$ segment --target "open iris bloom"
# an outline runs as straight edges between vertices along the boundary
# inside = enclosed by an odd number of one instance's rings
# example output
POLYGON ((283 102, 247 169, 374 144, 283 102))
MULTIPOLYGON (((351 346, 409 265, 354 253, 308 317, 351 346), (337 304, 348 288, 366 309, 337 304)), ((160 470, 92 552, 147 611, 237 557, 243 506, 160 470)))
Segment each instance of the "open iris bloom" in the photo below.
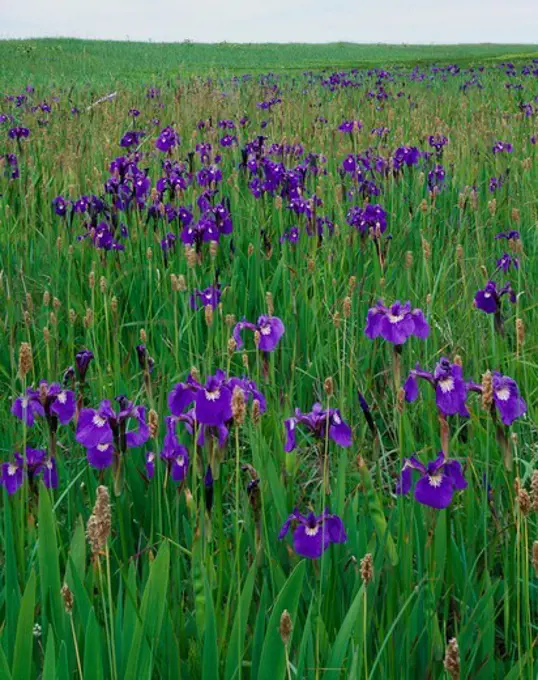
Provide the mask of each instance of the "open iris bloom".
POLYGON ((261 315, 258 319, 256 324, 251 323, 244 320, 236 324, 233 333, 233 337, 237 344, 239 350, 243 345, 241 333, 245 328, 254 332, 258 331, 260 336, 259 350, 263 352, 270 352, 275 350, 279 342, 285 331, 284 325, 278 317, 261 315))
MULTIPOLYGON (((497 371, 492 371, 493 405, 501 419, 502 423, 506 426, 512 425, 515 420, 525 414, 527 410, 527 404, 521 396, 516 381, 510 377, 504 375, 497 371)), ((473 391, 483 393, 483 388, 481 384, 471 383, 469 388, 473 391)))
POLYGON ((458 461, 447 459, 446 455, 442 450, 436 459, 425 465, 414 456, 404 459, 401 476, 396 488, 396 493, 405 495, 411 490, 414 472, 418 473, 420 477, 415 485, 414 494, 416 501, 424 505, 438 509, 444 509, 451 504, 455 491, 465 489, 468 485, 463 475, 461 465, 458 461))
POLYGON ((403 304, 398 300, 390 307, 386 307, 380 300, 376 306, 368 310, 365 334, 369 339, 374 339, 380 336, 395 345, 403 345, 410 336, 414 336, 423 339, 427 338, 429 334, 429 326, 420 309, 411 310, 411 302, 403 304))
POLYGON ((506 283, 502 288, 498 289, 495 281, 489 280, 484 289, 478 290, 475 295, 474 302, 475 307, 488 314, 494 314, 495 329, 502 336, 504 332, 503 321, 501 313, 502 296, 508 295, 511 303, 516 304, 516 294, 510 283, 506 283))
POLYGON ((119 413, 113 409, 109 400, 103 400, 98 409, 85 408, 81 410, 77 426, 76 441, 86 447, 88 462, 94 467, 101 469, 114 463, 114 476, 115 492, 118 496, 123 488, 123 475, 122 454, 126 453, 127 449, 141 447, 149 438, 149 428, 146 422, 146 409, 142 406, 135 406, 124 395, 116 397, 120 409, 119 413), (136 424, 136 429, 129 429, 129 425, 133 420, 136 424))
POLYGON ((49 423, 57 428, 57 423, 68 424, 75 414, 75 396, 72 391, 63 389, 59 383, 49 384, 43 380, 39 385, 39 390, 27 389, 25 395, 16 399, 12 407, 12 413, 29 427, 34 425, 36 416, 41 417, 46 417, 49 423))
POLYGON ((291 453, 296 447, 296 425, 303 424, 318 440, 325 440, 328 426, 328 437, 338 445, 345 448, 351 446, 352 440, 352 433, 350 428, 343 420, 338 409, 331 409, 325 410, 320 403, 315 403, 310 413, 303 414, 300 409, 296 409, 295 416, 286 420, 285 425, 287 436, 284 450, 291 453))
POLYGON ((56 488, 58 485, 58 476, 54 457, 47 457, 46 451, 41 449, 26 448, 26 465, 23 457, 17 452, 15 452, 13 461, 3 463, 1 467, 1 473, 0 482, 5 488, 9 495, 14 494, 23 485, 25 474, 30 482, 34 481, 40 473, 42 474, 44 483, 47 488, 56 488))
POLYGON ((461 366, 452 363, 446 358, 442 358, 437 365, 433 373, 422 370, 418 364, 410 373, 404 385, 405 398, 407 402, 414 402, 418 397, 419 392, 417 378, 425 379, 435 389, 436 405, 443 416, 459 415, 463 417, 470 417, 466 404, 470 384, 464 380, 461 366))
POLYGON ((183 422, 189 434, 194 435, 197 425, 201 425, 198 432, 197 445, 204 446, 206 435, 215 435, 218 439, 219 447, 223 448, 226 443, 233 418, 231 405, 232 395, 235 387, 241 388, 246 402, 250 399, 259 401, 261 414, 266 411, 266 399, 259 391, 254 381, 245 378, 227 377, 224 371, 218 369, 214 375, 207 378, 205 385, 200 384, 190 373, 186 382, 176 384, 168 396, 168 404, 173 417, 166 420, 170 428, 178 422, 183 422))
POLYGON ((283 539, 289 531, 291 524, 295 524, 293 531, 293 544, 295 552, 299 555, 311 559, 319 558, 327 549, 331 543, 345 543, 348 539, 341 519, 336 515, 332 515, 327 508, 318 517, 311 512, 305 517, 296 508, 289 516, 283 525, 279 534, 279 540, 283 539))

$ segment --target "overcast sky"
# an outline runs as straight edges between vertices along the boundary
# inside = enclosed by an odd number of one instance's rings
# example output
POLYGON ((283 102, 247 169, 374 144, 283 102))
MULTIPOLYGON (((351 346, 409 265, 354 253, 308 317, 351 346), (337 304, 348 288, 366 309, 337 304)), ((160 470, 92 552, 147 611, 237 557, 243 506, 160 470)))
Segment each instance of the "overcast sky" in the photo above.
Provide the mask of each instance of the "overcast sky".
POLYGON ((373 0, 369 2, 358 0, 0 0, 0 38, 60 36, 126 40, 147 40, 173 42, 188 39, 203 42, 328 42, 334 41, 408 43, 448 43, 469 42, 538 43, 538 0, 373 0))

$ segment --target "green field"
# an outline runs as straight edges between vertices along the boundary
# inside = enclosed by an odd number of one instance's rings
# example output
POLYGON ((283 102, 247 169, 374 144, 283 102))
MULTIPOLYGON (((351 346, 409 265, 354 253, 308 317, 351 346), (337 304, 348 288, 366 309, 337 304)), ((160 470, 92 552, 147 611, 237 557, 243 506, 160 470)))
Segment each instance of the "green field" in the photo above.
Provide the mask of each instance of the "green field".
POLYGON ((134 43, 66 39, 0 40, 0 58, 3 66, 0 81, 2 87, 32 81, 61 85, 68 84, 127 82, 131 85, 178 77, 187 74, 202 74, 212 71, 218 75, 284 70, 291 71, 385 67, 401 64, 411 67, 417 64, 447 64, 455 62, 463 65, 504 61, 519 61, 538 57, 538 45, 496 44, 447 46, 393 45, 361 45, 349 43, 309 44, 242 44, 224 43, 219 45, 192 43, 134 43))
POLYGON ((0 680, 133 680, 141 678, 253 680, 516 680, 537 678, 538 564, 538 263, 538 46, 230 45, 113 43, 72 40, 0 41, 0 482, 0 680), (86 372, 76 353, 94 353, 86 372), (431 466, 442 449, 450 463, 431 466), (288 534, 278 534, 295 508, 288 534), (398 300, 423 313, 390 306, 398 300), (413 487, 396 493, 411 473, 413 487))

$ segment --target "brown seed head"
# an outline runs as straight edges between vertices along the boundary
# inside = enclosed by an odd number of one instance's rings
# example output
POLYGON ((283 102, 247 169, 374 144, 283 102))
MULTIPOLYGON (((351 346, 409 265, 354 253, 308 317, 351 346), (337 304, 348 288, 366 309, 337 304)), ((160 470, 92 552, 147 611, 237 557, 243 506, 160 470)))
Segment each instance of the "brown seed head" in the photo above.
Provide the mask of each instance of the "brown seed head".
POLYGON ((231 358, 235 352, 237 348, 237 344, 236 340, 232 337, 230 337, 228 341, 227 348, 228 354, 231 358))
POLYGON ((516 496, 516 501, 523 516, 527 516, 530 511, 532 506, 530 497, 528 493, 521 484, 520 480, 517 476, 514 483, 514 485, 516 496))
POLYGON ((148 423, 151 439, 155 439, 158 433, 159 425, 159 420, 157 412, 153 409, 150 409, 148 416, 148 423))
POLYGON ((426 213, 428 212, 428 204, 426 199, 422 199, 421 203, 420 204, 420 208, 421 212, 425 214, 426 213))
POLYGON ((146 344, 147 342, 147 336, 146 332, 144 328, 143 328, 141 329, 140 330, 140 341, 142 344, 146 344))
POLYGON ((29 312, 32 313, 34 309, 33 300, 30 292, 26 292, 26 305, 29 312))
POLYGON ((248 371, 249 367, 249 365, 248 354, 245 352, 243 352, 242 357, 242 363, 244 368, 248 371))
POLYGON ((531 507, 533 511, 538 511, 538 470, 534 470, 531 479, 531 507))
POLYGON ((212 326, 213 322, 213 309, 211 305, 206 305, 204 309, 206 325, 208 326, 208 328, 212 326))
POLYGON ((97 496, 92 514, 87 522, 86 533, 89 542, 92 548, 93 554, 95 556, 104 549, 110 535, 111 527, 111 510, 109 493, 107 487, 100 485, 97 489, 97 496))
POLYGON ((261 410, 260 403, 258 399, 253 400, 251 417, 254 425, 258 424, 261 418, 261 410))
POLYGON ((87 308, 86 311, 85 316, 83 321, 85 328, 89 328, 92 326, 94 317, 93 311, 91 308, 87 308))
POLYGON ((227 314, 225 318, 225 323, 226 325, 230 330, 234 325, 235 327, 236 319, 235 315, 231 314, 227 314))
POLYGON ((458 644, 456 638, 452 638, 449 642, 445 652, 444 663, 444 667, 452 680, 459 680, 460 676, 460 657, 458 644))
POLYGON ((32 370, 33 366, 33 358, 31 346, 29 342, 24 342, 20 344, 19 355, 19 374, 22 380, 32 370))
POLYGON ((462 357, 458 354, 457 353, 454 357, 453 363, 461 368, 463 365, 462 357))
POLYGON ((196 382, 200 382, 200 376, 199 372, 197 368, 193 366, 191 369, 190 373, 192 377, 196 382))
POLYGON ((333 326, 337 329, 339 329, 341 325, 341 316, 339 311, 336 311, 333 315, 332 319, 333 323, 333 326))
POLYGON ((274 312, 274 304, 273 297, 272 293, 268 291, 267 293, 266 291, 266 300, 267 312, 269 317, 272 317, 274 312))
POLYGON ((50 340, 50 332, 48 327, 44 327, 43 330, 43 334, 44 342, 47 344, 49 344, 50 340))
POLYGON ((282 613, 280 620, 279 630, 282 641, 285 646, 287 646, 290 640, 293 630, 293 626, 291 618, 289 613, 286 608, 282 613))
POLYGON ((118 300, 116 296, 113 296, 110 303, 111 310, 114 315, 116 315, 118 311, 118 300))
POLYGON ((254 343, 256 347, 257 348, 258 348, 261 340, 261 335, 259 331, 257 329, 254 334, 254 343))
POLYGON ((330 376, 325 379, 324 384, 324 388, 325 392, 329 398, 330 397, 333 396, 334 392, 334 383, 333 378, 330 376))
POLYGON ((412 251, 408 251, 406 252, 405 263, 405 268, 408 269, 412 268, 413 264, 413 255, 412 251))
POLYGON ((308 272, 312 274, 315 271, 316 267, 315 262, 313 259, 309 259, 308 262, 307 266, 308 272))
POLYGON ((351 298, 349 297, 345 297, 343 303, 343 315, 345 319, 350 318, 351 314, 351 298))
POLYGON ((520 210, 516 208, 512 208, 511 216, 513 221, 517 224, 520 224, 520 210))
POLYGON ((516 335, 518 350, 522 348, 525 340, 525 328, 523 320, 520 318, 516 318, 516 335))
POLYGON ((373 565, 373 561, 371 553, 367 553, 360 561, 360 572, 362 580, 366 587, 373 579, 374 575, 373 565))
POLYGON ((496 199, 494 198, 488 202, 488 211, 491 216, 493 216, 496 214, 497 204, 496 199))
POLYGON ((101 275, 99 283, 101 293, 104 294, 106 293, 107 289, 107 281, 105 277, 101 275))
POLYGON ((69 311, 69 320, 71 324, 75 324, 77 316, 75 311, 72 307, 69 311))
POLYGON ((232 395, 232 400, 231 405, 233 418, 236 425, 240 425, 244 423, 246 407, 245 406, 245 396, 243 390, 239 386, 235 386, 232 395))
POLYGON ((424 259, 428 261, 431 257, 431 246, 429 242, 423 237, 422 240, 422 246, 424 259))
POLYGON ((250 257, 253 255, 255 248, 253 244, 251 243, 249 243, 248 248, 248 257, 250 257))
POLYGON ((537 540, 533 542, 532 551, 532 562, 536 577, 538 577, 538 540, 537 540))
POLYGON ((94 289, 95 285, 95 275, 94 271, 91 271, 88 276, 88 284, 90 289, 94 289))
POLYGON ((65 582, 61 589, 61 594, 64 604, 65 610, 67 614, 71 614, 74 604, 74 598, 72 593, 68 585, 65 582))
POLYGON ((491 408, 493 401, 493 396, 492 375, 491 371, 487 370, 482 377, 482 405, 483 409, 489 412, 491 408))
POLYGON ((349 292, 350 296, 351 294, 354 290, 356 288, 357 282, 356 276, 352 276, 349 278, 348 287, 349 292))
POLYGON ((48 290, 45 290, 43 296, 43 306, 48 307, 50 303, 50 294, 48 290))

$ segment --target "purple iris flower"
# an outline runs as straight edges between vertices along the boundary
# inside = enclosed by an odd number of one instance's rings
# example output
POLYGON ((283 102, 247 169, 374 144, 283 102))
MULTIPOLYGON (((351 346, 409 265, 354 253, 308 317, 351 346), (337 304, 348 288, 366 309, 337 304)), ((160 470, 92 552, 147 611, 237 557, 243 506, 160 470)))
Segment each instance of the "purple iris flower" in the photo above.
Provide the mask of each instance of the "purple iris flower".
POLYGON ((425 319, 422 311, 417 308, 411 311, 411 303, 402 304, 397 300, 390 308, 386 307, 379 301, 376 306, 368 310, 365 334, 370 340, 381 336, 386 340, 396 345, 403 345, 411 335, 423 339, 429 336, 429 325, 425 319))
POLYGON ((516 300, 516 296, 515 292, 512 288, 510 283, 505 284, 502 288, 498 289, 495 281, 489 280, 485 287, 486 288, 480 290, 475 294, 474 303, 477 308, 488 314, 499 314, 501 307, 501 300, 503 295, 508 295, 511 302, 515 304, 516 300))
POLYGON ((180 138, 177 132, 170 126, 169 126, 162 129, 155 143, 155 147, 159 150, 163 152, 168 152, 172 149, 180 144, 180 138))
POLYGON ((496 261, 496 270, 502 270, 506 275, 512 266, 516 271, 519 267, 519 258, 512 256, 508 253, 504 253, 502 257, 496 261))
POLYGON ((464 380, 461 366, 452 363, 446 358, 442 358, 437 365, 433 374, 422 370, 418 363, 415 369, 411 371, 404 385, 405 398, 407 402, 414 402, 418 397, 419 392, 417 378, 425 379, 434 387, 437 407, 442 414, 446 416, 458 414, 463 417, 470 417, 466 404, 470 384, 464 380))
POLYGON ((512 153, 513 151, 513 145, 510 143, 499 141, 497 141, 492 148, 492 150, 494 154, 503 152, 512 153))
POLYGON ((174 482, 180 482, 184 480, 188 471, 189 461, 188 451, 178 440, 176 432, 176 424, 179 420, 173 416, 165 417, 167 432, 165 436, 163 449, 159 457, 167 464, 168 472, 174 482))
POLYGON ((152 452, 146 452, 146 458, 145 462, 147 478, 151 480, 154 476, 155 470, 155 454, 152 452))
POLYGON ((331 543, 345 543, 348 539, 341 519, 336 515, 332 515, 327 508, 318 517, 311 512, 305 517, 296 508, 289 516, 283 525, 279 534, 279 540, 283 539, 289 531, 291 524, 295 524, 293 531, 293 543, 295 552, 299 555, 311 559, 319 558, 327 549, 331 543))
POLYGON ((149 438, 149 429, 145 418, 146 408, 141 406, 135 406, 123 396, 115 398, 120 408, 119 413, 113 409, 109 400, 103 400, 98 409, 85 408, 81 410, 77 424, 76 441, 86 447, 88 459, 91 465, 99 468, 106 467, 113 462, 113 457, 116 452, 124 453, 129 448, 135 448, 143 445, 149 438), (136 429, 130 431, 127 426, 132 420, 136 421, 136 429))
POLYGON ((25 394, 15 400, 11 410, 12 414, 24 422, 29 428, 34 425, 36 416, 46 417, 49 422, 67 424, 74 416, 76 405, 74 393, 70 390, 66 390, 58 383, 49 384, 43 380, 39 385, 39 390, 27 389, 25 394))
POLYGON ((339 125, 338 130, 343 132, 350 133, 354 130, 360 130, 363 126, 362 121, 358 120, 345 120, 339 125))
POLYGON ((47 488, 56 488, 58 485, 58 478, 55 460, 51 457, 47 457, 46 451, 41 449, 26 448, 26 465, 23 457, 17 452, 15 452, 13 461, 2 464, 0 481, 6 489, 9 495, 14 494, 22 486, 25 474, 27 474, 30 481, 34 480, 41 472, 43 475, 43 482, 47 488))
POLYGON ((284 232, 280 239, 280 243, 284 243, 286 240, 290 243, 295 244, 299 241, 300 234, 298 226, 292 226, 284 232))
POLYGON ((339 409, 331 409, 325 410, 320 403, 315 403, 310 413, 303 414, 300 409, 296 409, 294 417, 285 420, 285 425, 287 437, 284 449, 286 453, 292 451, 297 447, 296 438, 296 426, 300 424, 304 425, 317 439, 325 440, 327 427, 329 428, 328 433, 329 438, 338 445, 344 448, 350 447, 352 442, 352 435, 351 428, 343 421, 339 409))
POLYGON ((78 373, 80 381, 84 382, 89 365, 94 358, 94 354, 89 350, 85 349, 78 352, 75 358, 76 366, 78 373))
POLYGON ((23 127, 15 127, 8 130, 8 135, 11 139, 15 139, 19 140, 22 138, 28 138, 30 134, 30 129, 23 127))
POLYGON ((441 451, 436 460, 428 462, 427 467, 414 456, 404 459, 400 480, 396 487, 396 493, 404 495, 410 492, 412 485, 412 472, 418 472, 421 478, 416 482, 414 492, 415 499, 420 503, 436 509, 444 509, 451 504, 455 491, 465 489, 468 485, 464 477, 460 462, 447 459, 445 453, 441 451))
POLYGON ((438 134, 428 136, 428 141, 429 145, 435 149, 437 153, 440 153, 444 146, 448 143, 448 139, 445 135, 438 134))
POLYGON ((202 424, 216 427, 224 424, 224 422, 232 418, 231 405, 231 399, 232 393, 226 383, 226 374, 219 369, 214 376, 209 376, 204 387, 199 383, 190 374, 186 383, 178 383, 170 393, 168 400, 170 411, 176 416, 180 416, 194 401, 195 407, 195 420, 202 424))
POLYGON ((127 131, 122 137, 120 141, 120 146, 124 148, 128 148, 132 146, 135 146, 139 144, 140 140, 146 134, 142 131, 127 131))
POLYGON ((444 185, 445 181, 445 170, 443 166, 438 163, 433 170, 428 173, 427 181, 429 190, 433 193, 441 191, 444 185))
POLYGON ((284 325, 278 317, 262 315, 258 319, 256 324, 251 323, 244 320, 237 323, 233 331, 233 337, 237 344, 238 350, 243 346, 243 342, 241 333, 245 328, 254 332, 258 331, 260 336, 259 349, 263 352, 270 352, 275 350, 285 331, 284 325))
POLYGON ((387 226, 387 215, 384 209, 378 204, 368 204, 363 208, 354 205, 347 213, 346 220, 349 225, 354 227, 362 234, 367 234, 372 229, 375 235, 376 232, 385 233, 387 226))
POLYGON ((496 371, 494 371, 492 375, 493 399, 502 421, 505 425, 509 426, 518 418, 524 415, 527 411, 527 407, 526 403, 520 395, 518 386, 515 380, 496 371))
POLYGON ((520 239, 520 232, 516 230, 511 230, 507 232, 501 232, 497 234, 496 234, 495 238, 496 240, 501 239, 505 239, 509 241, 509 242, 514 241, 519 241, 520 239))
POLYGON ((190 297, 190 304, 192 309, 198 309, 200 304, 203 307, 210 306, 214 309, 219 305, 222 293, 220 285, 214 287, 210 286, 203 290, 196 289, 190 297))
POLYGON ((70 201, 65 199, 61 195, 56 197, 52 200, 52 204, 55 212, 57 216, 63 217, 66 215, 68 207, 70 206, 70 201))

